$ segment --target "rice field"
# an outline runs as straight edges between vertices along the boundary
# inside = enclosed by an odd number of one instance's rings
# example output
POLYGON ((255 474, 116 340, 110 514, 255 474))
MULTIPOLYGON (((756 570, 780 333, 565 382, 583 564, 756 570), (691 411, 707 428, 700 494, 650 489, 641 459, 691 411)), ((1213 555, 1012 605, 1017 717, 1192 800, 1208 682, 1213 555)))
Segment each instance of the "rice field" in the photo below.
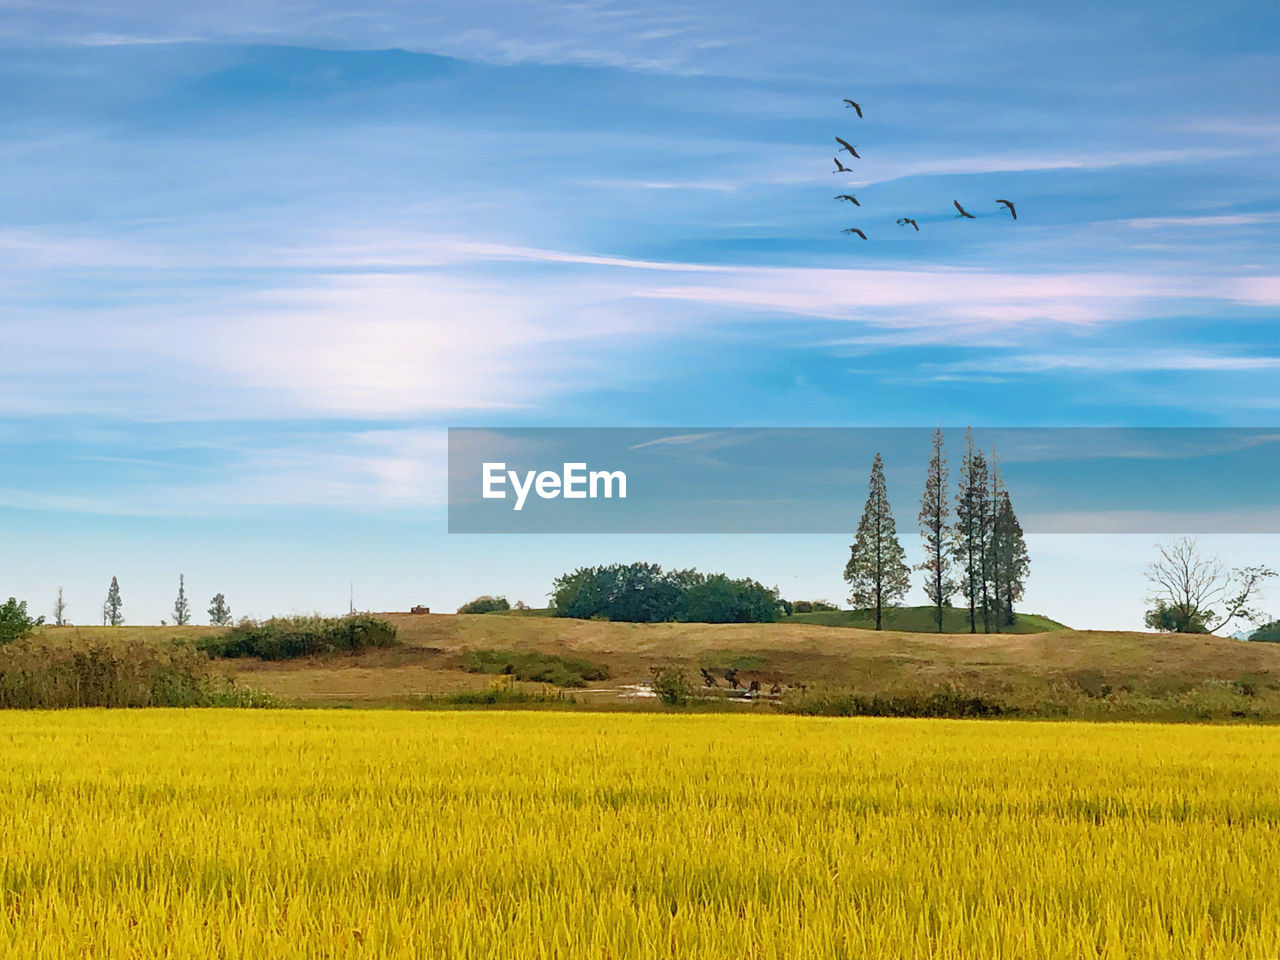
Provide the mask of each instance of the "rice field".
POLYGON ((35 958, 708 958, 1263 958, 1280 956, 1280 733, 1273 728, 563 713, 419 713, 380 711, 83 711, 0 713, 0 957, 35 958))

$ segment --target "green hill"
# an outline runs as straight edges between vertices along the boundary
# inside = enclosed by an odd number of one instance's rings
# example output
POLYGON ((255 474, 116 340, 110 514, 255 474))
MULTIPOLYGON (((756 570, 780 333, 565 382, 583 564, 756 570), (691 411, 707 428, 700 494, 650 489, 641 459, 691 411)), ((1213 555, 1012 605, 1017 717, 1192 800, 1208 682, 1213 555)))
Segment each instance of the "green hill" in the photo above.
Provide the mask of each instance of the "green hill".
MULTIPOLYGON (((783 622, 866 629, 874 629, 874 612, 870 610, 840 610, 795 614, 784 618, 783 622)), ((883 618, 883 629, 906 632, 937 633, 934 608, 925 606, 895 608, 885 611, 883 618)), ((1001 633, 1025 634, 1070 629, 1065 625, 1042 615, 1017 613, 1014 624, 1000 628, 1001 633)), ((944 607, 943 633, 969 633, 968 608, 944 607)), ((983 632, 980 613, 976 632, 983 632)))

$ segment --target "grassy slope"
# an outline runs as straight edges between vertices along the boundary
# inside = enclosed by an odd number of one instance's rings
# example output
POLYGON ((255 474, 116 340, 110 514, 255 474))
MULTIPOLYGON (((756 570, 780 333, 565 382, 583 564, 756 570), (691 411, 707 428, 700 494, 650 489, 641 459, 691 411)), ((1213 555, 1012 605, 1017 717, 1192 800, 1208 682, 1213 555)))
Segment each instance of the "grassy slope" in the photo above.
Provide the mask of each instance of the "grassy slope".
MULTIPOLYGON (((931 688, 943 683, 958 683, 973 689, 995 691, 1058 680, 1085 686, 1134 684, 1145 690, 1177 689, 1204 679, 1249 680, 1260 685, 1280 682, 1280 645, 1246 643, 1213 637, 1169 636, 1145 633, 1060 630, 1033 634, 937 634, 865 630, 792 621, 776 624, 628 624, 495 614, 466 616, 386 614, 399 626, 401 648, 283 663, 230 661, 227 668, 248 684, 282 695, 320 702, 377 702, 418 694, 485 688, 492 678, 459 670, 461 651, 499 648, 580 657, 608 665, 613 678, 595 686, 614 692, 581 695, 595 702, 617 701, 619 686, 647 682, 650 666, 676 660, 689 668, 738 666, 744 678, 876 691, 931 688)), ((212 632, 212 628, 130 627, 44 628, 45 632, 90 641, 193 637, 212 632)))
POLYGON ((485 688, 490 679, 458 670, 458 654, 465 649, 509 649, 579 657, 608 665, 613 678, 597 686, 615 690, 623 685, 645 682, 653 665, 677 660, 689 668, 738 666, 744 678, 849 687, 867 691, 930 688, 948 681, 983 690, 999 690, 1048 679, 1088 685, 1133 683, 1147 689, 1173 689, 1205 679, 1249 679, 1257 683, 1280 683, 1280 646, 1244 643, 1213 637, 1174 637, 1141 633, 1061 630, 1036 634, 931 634, 865 630, 790 622, 768 625, 630 624, 488 614, 474 616, 389 614, 399 627, 402 648, 300 664, 237 663, 234 669, 247 682, 286 696, 341 700, 384 699, 409 694, 485 688))

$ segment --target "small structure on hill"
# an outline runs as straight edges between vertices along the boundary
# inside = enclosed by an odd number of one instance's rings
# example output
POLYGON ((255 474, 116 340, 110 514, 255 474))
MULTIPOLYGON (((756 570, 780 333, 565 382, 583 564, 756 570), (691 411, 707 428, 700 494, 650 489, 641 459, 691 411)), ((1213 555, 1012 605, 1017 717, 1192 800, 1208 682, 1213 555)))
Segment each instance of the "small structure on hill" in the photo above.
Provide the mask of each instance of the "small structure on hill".
POLYGON ((418 605, 414 605, 409 612, 413 615, 424 615, 430 613, 430 609, 428 606, 418 605))

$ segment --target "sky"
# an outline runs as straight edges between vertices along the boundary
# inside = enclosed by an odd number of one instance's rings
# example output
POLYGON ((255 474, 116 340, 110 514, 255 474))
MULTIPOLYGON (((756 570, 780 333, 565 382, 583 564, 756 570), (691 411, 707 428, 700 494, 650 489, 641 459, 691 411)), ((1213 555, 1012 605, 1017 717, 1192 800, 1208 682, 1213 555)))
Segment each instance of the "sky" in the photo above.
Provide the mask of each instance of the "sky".
MULTIPOLYGON (((1269 3, 1136 4, 639 2, 334 2, 182 4, 0 0, 0 590, 45 611, 62 585, 72 620, 94 622, 112 575, 119 578, 130 623, 167 618, 180 571, 197 599, 224 591, 236 615, 361 608, 448 610, 481 592, 541 603, 555 575, 582 564, 641 559, 752 576, 791 595, 841 600, 849 535, 473 536, 445 533, 447 427, 913 426, 1274 427, 1280 414, 1280 110, 1280 9, 1269 3), (852 174, 832 174, 836 134, 858 146, 852 174), (994 200, 1016 201, 1015 223, 994 200), (957 220, 953 198, 977 217, 957 220)), ((1081 627, 1139 627, 1154 535, 1034 535, 1026 607, 1081 627)), ((1206 537, 1231 565, 1280 561, 1280 536, 1206 537)), ((911 551, 918 489, 889 490, 911 551)))

